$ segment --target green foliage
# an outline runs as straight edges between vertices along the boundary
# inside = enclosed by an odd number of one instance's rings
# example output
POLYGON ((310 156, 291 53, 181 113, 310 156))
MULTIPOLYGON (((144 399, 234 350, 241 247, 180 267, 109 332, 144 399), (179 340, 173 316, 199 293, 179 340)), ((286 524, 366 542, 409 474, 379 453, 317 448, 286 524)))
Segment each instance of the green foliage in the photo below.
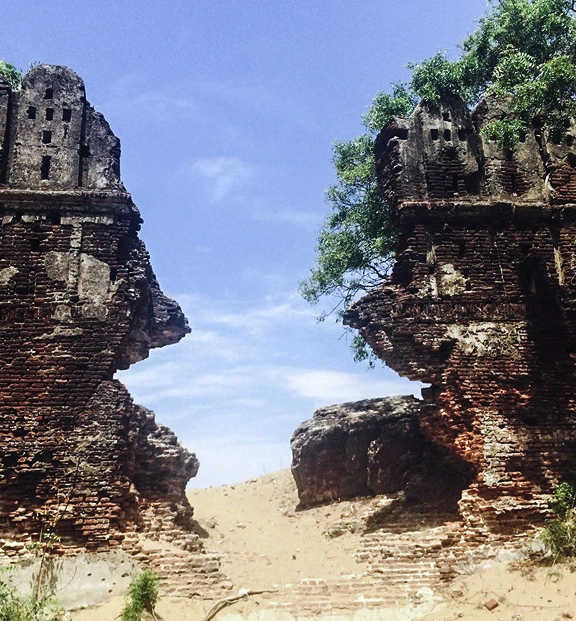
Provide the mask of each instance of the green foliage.
POLYGON ((4 581, 0 581, 0 621, 60 621, 64 615, 64 611, 49 600, 39 600, 32 597, 28 598, 20 596, 15 590, 7 585, 4 581))
POLYGON ((382 280, 387 271, 395 240, 395 232, 389 221, 378 190, 374 166, 373 143, 369 136, 363 135, 347 143, 339 142, 334 145, 334 161, 338 182, 327 190, 326 199, 333 209, 319 235, 317 248, 318 254, 317 266, 312 271, 308 280, 301 283, 300 292, 307 301, 314 303, 324 296, 335 295, 346 308, 358 292, 367 290, 382 280))
POLYGON ((438 52, 435 56, 418 64, 408 64, 413 71, 413 75, 410 84, 412 90, 420 99, 434 105, 438 104, 442 96, 452 94, 458 94, 466 100, 469 96, 463 76, 463 68, 461 63, 449 61, 443 53, 438 52))
POLYGON ((158 585, 158 579, 154 572, 147 570, 137 575, 132 581, 128 590, 128 596, 121 614, 121 621, 139 621, 143 613, 147 611, 155 618, 154 609, 159 598, 158 585))
POLYGON ((417 103, 417 99, 408 86, 404 84, 394 84, 392 94, 381 92, 376 95, 371 104, 368 110, 362 117, 362 124, 372 135, 377 134, 389 119, 394 116, 404 117, 409 115, 415 107, 417 103))
POLYGON ((496 142, 505 155, 511 155, 514 151, 521 137, 525 132, 525 125, 521 120, 512 118, 505 118, 490 122, 483 129, 483 135, 489 140, 496 142))
MULTIPOLYGON (((534 119, 545 129, 556 132, 564 127, 569 117, 575 115, 576 77, 576 21, 574 13, 574 3, 570 0, 502 0, 494 4, 494 9, 480 23, 478 29, 463 44, 464 55, 459 62, 464 68, 465 84, 477 96, 486 93, 509 100, 513 121, 525 131, 534 119)), ((489 127, 486 135, 502 133, 502 129, 498 128, 493 132, 489 127)), ((504 141, 509 139, 513 132, 509 129, 504 141)), ((516 130, 516 143, 519 134, 516 130)))
POLYGON ((13 90, 19 90, 22 80, 22 71, 17 70, 15 66, 0 59, 0 71, 7 79, 11 86, 13 90))
POLYGON ((576 557, 576 487, 569 483, 566 482, 559 484, 555 491, 553 499, 549 505, 554 514, 554 518, 549 521, 542 534, 544 542, 555 559, 561 558, 576 557))
POLYGON ((443 94, 458 94, 469 104, 475 104, 481 96, 490 95, 506 99, 510 104, 511 118, 492 122, 485 131, 486 138, 496 141, 505 152, 513 150, 520 136, 535 119, 543 128, 555 132, 561 131, 568 119, 576 114, 576 22, 573 2, 569 0, 493 0, 491 11, 481 20, 476 31, 462 43, 462 56, 452 62, 442 53, 411 67, 413 71, 410 88, 420 99, 437 104, 443 94))
POLYGON ((356 362, 366 362, 369 368, 374 368, 378 359, 374 353, 369 347, 367 343, 361 335, 355 334, 349 346, 353 355, 353 360, 356 362))
MULTIPOLYGON (((361 119, 367 133, 347 142, 336 142, 333 147, 333 160, 337 182, 325 192, 330 211, 318 235, 316 264, 299 288, 301 295, 312 304, 326 297, 335 299, 332 310, 322 313, 321 320, 334 311, 338 320, 343 310, 360 294, 379 284, 390 268, 396 242, 396 232, 390 222, 386 204, 378 192, 373 151, 374 136, 392 116, 408 116, 420 100, 436 105, 444 95, 459 95, 469 106, 477 103, 482 96, 491 95, 507 100, 511 113, 508 118, 491 121, 483 130, 485 138, 495 142, 504 153, 510 155, 531 123, 555 135, 564 129, 569 118, 576 115, 576 33, 575 2, 571 0, 492 0, 491 7, 474 32, 461 45, 461 57, 451 61, 442 51, 417 64, 409 64, 413 74, 408 84, 394 84, 390 93, 380 92, 361 119)), ((362 348, 356 339, 351 345, 356 359, 363 359, 362 348)))

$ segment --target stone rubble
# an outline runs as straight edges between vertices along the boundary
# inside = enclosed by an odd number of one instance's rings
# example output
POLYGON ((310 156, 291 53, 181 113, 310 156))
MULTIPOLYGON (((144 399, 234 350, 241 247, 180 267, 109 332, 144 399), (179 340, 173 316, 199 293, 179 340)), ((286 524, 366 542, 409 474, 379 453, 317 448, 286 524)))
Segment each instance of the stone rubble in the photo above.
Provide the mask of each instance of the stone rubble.
POLYGON ((467 484, 456 470, 446 463, 433 444, 421 433, 419 419, 424 402, 410 396, 373 399, 324 407, 316 411, 311 419, 301 424, 292 436, 291 445, 293 455, 292 472, 297 486, 301 508, 355 497, 404 491, 408 499, 429 500, 435 495, 441 504, 455 502, 460 496, 461 491, 467 484))

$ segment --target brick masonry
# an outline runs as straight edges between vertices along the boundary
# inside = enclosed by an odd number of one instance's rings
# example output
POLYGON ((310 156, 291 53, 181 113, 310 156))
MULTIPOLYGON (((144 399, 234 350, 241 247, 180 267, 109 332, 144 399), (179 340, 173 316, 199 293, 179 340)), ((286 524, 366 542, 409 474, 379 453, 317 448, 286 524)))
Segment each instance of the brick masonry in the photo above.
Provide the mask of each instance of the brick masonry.
MULTIPOLYGON (((67 67, 40 65, 27 72, 20 91, 14 93, 0 75, 0 319, 2 342, 0 355, 0 532, 8 554, 11 540, 38 541, 41 531, 52 527, 60 538, 60 552, 93 551, 121 548, 141 554, 141 535, 176 543, 195 555, 202 551, 185 494, 186 481, 197 473, 198 460, 179 444, 172 431, 155 422, 153 413, 133 403, 126 389, 113 378, 115 372, 147 357, 150 349, 178 342, 190 329, 179 305, 162 294, 150 265, 148 253, 138 235, 142 218, 120 180, 120 144, 102 115, 87 103, 83 81, 67 67)), ((210 558, 211 574, 217 573, 210 558)))
POLYGON ((446 99, 435 109, 421 104, 409 119, 392 118, 376 139, 376 161, 381 188, 400 233, 396 263, 389 278, 346 312, 345 323, 358 329, 381 359, 403 376, 431 385, 424 392, 427 403, 421 414, 421 428, 453 465, 472 481, 461 497, 460 512, 469 527, 506 531, 543 519, 547 510, 546 496, 557 482, 574 475, 573 457, 576 449, 576 404, 573 393, 576 347, 576 156, 574 123, 556 143, 536 126, 527 133, 513 155, 504 155, 479 133, 488 120, 506 115, 506 108, 492 100, 482 101, 471 114, 460 100, 446 99))

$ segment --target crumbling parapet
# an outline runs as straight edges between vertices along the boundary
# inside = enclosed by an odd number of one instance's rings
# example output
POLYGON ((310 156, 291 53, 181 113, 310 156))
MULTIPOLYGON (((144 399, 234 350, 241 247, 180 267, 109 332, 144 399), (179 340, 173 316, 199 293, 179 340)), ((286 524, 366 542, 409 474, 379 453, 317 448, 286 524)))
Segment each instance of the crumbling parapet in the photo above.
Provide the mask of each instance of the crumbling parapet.
POLYGON ((185 496, 186 482, 197 473, 198 463, 169 430, 155 423, 152 412, 133 404, 127 390, 113 378, 115 372, 147 357, 150 349, 179 341, 190 329, 179 305, 162 294, 150 265, 148 253, 138 235, 141 218, 119 177, 120 144, 103 117, 87 103, 83 81, 69 68, 40 64, 29 71, 17 93, 0 77, 0 323, 3 337, 0 361, 0 538, 35 542, 48 527, 61 537, 61 550, 133 548, 139 532, 198 551, 202 546, 193 530, 192 510, 185 496))
POLYGON ((403 376, 430 384, 420 422, 426 434, 461 471, 474 478, 459 506, 469 524, 501 529, 540 520, 547 513, 546 497, 555 483, 574 474, 573 457, 576 446, 576 405, 573 395, 576 347, 576 154, 573 124, 556 144, 536 126, 524 136, 513 155, 505 155, 483 137, 480 130, 490 119, 505 116, 506 108, 493 100, 482 101, 471 114, 459 100, 445 100, 436 109, 421 104, 409 119, 392 119, 376 139, 376 158, 380 184, 400 232, 397 261, 389 278, 347 311, 345 323, 359 329, 379 357, 403 376))

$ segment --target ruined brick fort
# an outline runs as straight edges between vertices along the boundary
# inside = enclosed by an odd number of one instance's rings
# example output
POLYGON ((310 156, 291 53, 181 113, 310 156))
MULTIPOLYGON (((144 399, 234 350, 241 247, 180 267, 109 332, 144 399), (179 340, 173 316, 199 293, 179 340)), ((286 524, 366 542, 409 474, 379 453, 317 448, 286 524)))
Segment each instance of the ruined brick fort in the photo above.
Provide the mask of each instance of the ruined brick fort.
POLYGON ((513 529, 542 519, 546 512, 546 496, 558 482, 575 476, 576 404, 574 393, 576 350, 576 127, 573 123, 558 140, 553 140, 536 126, 526 133, 512 155, 505 155, 480 132, 488 121, 506 116, 506 108, 491 99, 481 102, 472 113, 459 99, 446 99, 436 108, 420 105, 410 118, 393 118, 382 130, 375 143, 379 182, 399 231, 397 261, 389 278, 349 309, 344 322, 358 329, 381 359, 403 376, 429 384, 420 416, 421 429, 467 482, 458 506, 468 526, 500 530, 513 529))
MULTIPOLYGON (((313 468, 302 462, 300 472, 313 492, 300 497, 304 505, 351 495, 394 492, 408 481, 417 497, 430 485, 458 498, 460 513, 467 527, 507 532, 541 520, 547 513, 547 495, 555 484, 576 473, 576 404, 573 393, 576 344, 576 124, 555 142, 536 126, 524 136, 513 155, 503 154, 480 134, 484 124, 507 113, 499 102, 485 100, 471 113, 459 99, 445 99, 436 109, 421 104, 409 119, 393 118, 375 141, 380 184, 399 232, 397 260, 390 277, 346 312, 345 322, 361 331, 378 356, 401 375, 426 383, 424 404, 401 399, 402 416, 387 403, 364 403, 369 434, 357 432, 359 412, 327 409, 305 430, 318 444, 296 438, 297 451, 310 445, 313 468), (323 468, 333 469, 335 483, 327 490, 323 468), (354 472, 341 455, 354 462, 354 472)), ((40 64, 28 72, 17 92, 0 75, 0 320, 3 337, 0 364, 0 562, 19 553, 48 529, 59 535, 59 552, 122 550, 154 564, 141 543, 144 536, 178 546, 171 559, 161 559, 167 572, 187 575, 187 594, 222 581, 217 556, 205 555, 184 490, 199 464, 168 429, 156 423, 152 412, 135 404, 113 374, 146 357, 150 349, 177 342, 190 330, 180 307, 161 292, 138 232, 142 220, 119 176, 120 145, 104 118, 88 104, 82 80, 68 68, 40 64)))
POLYGON ((193 528, 191 508, 185 496, 186 482, 197 472, 198 460, 181 446, 171 431, 155 422, 153 413, 133 403, 125 387, 113 378, 115 372, 147 357, 150 349, 178 342, 190 329, 180 307, 162 293, 150 265, 148 254, 138 235, 141 217, 119 178, 120 145, 103 116, 87 103, 83 81, 67 67, 40 65, 27 72, 20 91, 14 93, 0 75, 0 317, 2 340, 0 355, 0 554, 14 552, 14 541, 37 541, 40 531, 55 530, 62 551, 126 549, 137 552, 140 533, 174 542, 192 552, 201 548, 193 528))

